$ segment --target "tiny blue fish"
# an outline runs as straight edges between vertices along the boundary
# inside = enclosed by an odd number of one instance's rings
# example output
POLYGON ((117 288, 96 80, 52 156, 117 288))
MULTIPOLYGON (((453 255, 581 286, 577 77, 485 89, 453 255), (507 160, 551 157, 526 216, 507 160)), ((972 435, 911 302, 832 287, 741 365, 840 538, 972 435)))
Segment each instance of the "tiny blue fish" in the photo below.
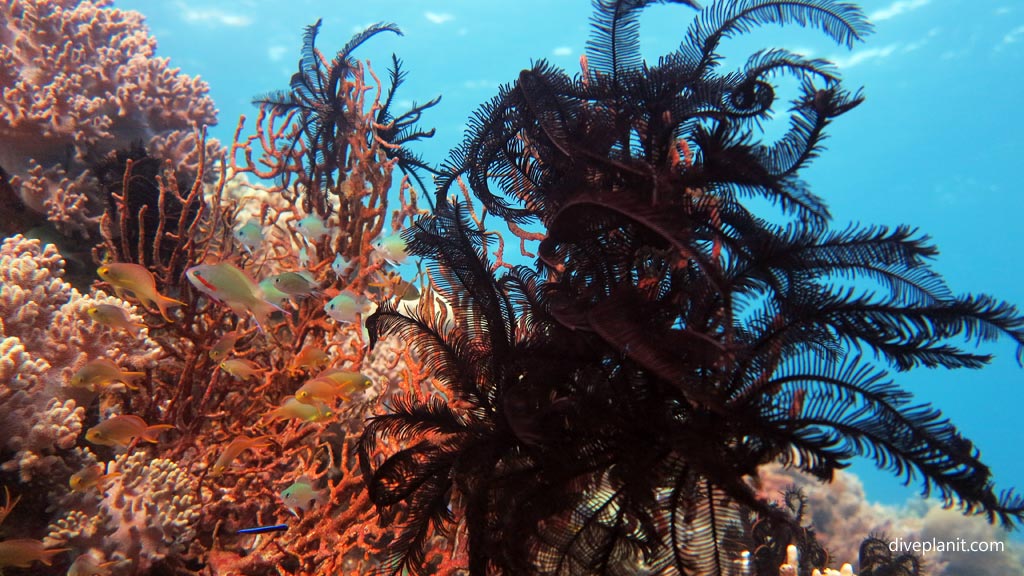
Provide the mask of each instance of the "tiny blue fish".
POLYGON ((259 534, 269 532, 284 531, 288 529, 288 524, 278 524, 274 525, 256 527, 239 530, 237 534, 259 534))

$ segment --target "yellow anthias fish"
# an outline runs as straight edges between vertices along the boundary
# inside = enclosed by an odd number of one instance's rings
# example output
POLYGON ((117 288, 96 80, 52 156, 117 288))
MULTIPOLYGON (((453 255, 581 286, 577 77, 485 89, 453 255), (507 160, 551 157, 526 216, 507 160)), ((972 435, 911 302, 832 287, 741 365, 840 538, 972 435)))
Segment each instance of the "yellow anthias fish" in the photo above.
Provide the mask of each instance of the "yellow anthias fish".
POLYGON ((239 331, 231 331, 223 335, 210 349, 209 354, 210 358, 218 363, 230 353, 234 348, 240 335, 239 331))
POLYGON ((7 567, 13 567, 28 568, 33 562, 38 561, 47 566, 51 565, 52 556, 65 552, 70 548, 46 549, 42 541, 30 539, 12 539, 0 541, 0 568, 7 567))
POLYGON ((318 374, 315 378, 325 378, 330 380, 337 384, 342 398, 347 401, 351 396, 369 388, 372 386, 372 380, 368 377, 360 372, 348 371, 336 368, 329 368, 318 374))
POLYGON ((263 373, 263 369, 253 362, 248 360, 235 358, 224 361, 220 363, 219 367, 226 372, 235 377, 244 380, 250 378, 257 378, 263 373))
POLYGON ((126 310, 119 306, 108 304, 98 304, 86 309, 87 315, 94 321, 100 324, 113 328, 127 331, 134 337, 138 337, 140 329, 142 325, 133 321, 126 310))
POLYGON ((121 475, 116 472, 105 474, 106 468, 103 464, 97 463, 86 467, 72 475, 69 480, 69 486, 73 492, 85 492, 91 488, 96 487, 102 491, 102 485, 106 482, 121 475))
POLYGON ((91 391, 96 391, 97 387, 104 387, 112 383, 119 382, 134 390, 139 388, 129 381, 134 378, 140 378, 147 375, 143 372, 131 372, 120 369, 114 362, 104 358, 99 358, 90 361, 72 375, 69 381, 70 386, 76 388, 86 388, 91 391))
POLYGON ((125 291, 129 291, 145 305, 156 307, 167 322, 173 321, 167 312, 168 307, 184 305, 183 302, 158 294, 154 277, 145 267, 130 263, 110 263, 100 266, 97 270, 98 275, 112 286, 118 297, 123 297, 125 291))
POLYGON ((118 563, 118 561, 103 562, 101 558, 96 558, 90 553, 86 553, 78 556, 68 569, 67 576, 111 576, 112 573, 110 568, 118 563))
POLYGON ((263 291, 253 279, 235 265, 225 262, 215 264, 206 264, 194 266, 186 271, 186 276, 197 290, 227 305, 237 314, 241 315, 250 313, 261 328, 268 322, 270 314, 278 308, 265 300, 263 291))
POLYGON ((334 416, 334 412, 328 407, 322 403, 315 405, 305 404, 300 402, 293 396, 287 396, 280 406, 266 413, 264 417, 271 420, 284 419, 298 419, 307 422, 319 422, 334 416))
POLYGON ((86 440, 98 445, 127 447, 135 439, 140 439, 147 442, 156 443, 157 437, 161 431, 175 428, 170 425, 156 425, 150 426, 140 417, 133 415, 116 415, 89 429, 86 434, 86 440))
POLYGON ((239 436, 234 439, 222 452, 211 468, 209 476, 217 477, 223 474, 228 468, 233 460, 245 450, 253 448, 262 448, 270 446, 272 443, 267 436, 260 436, 255 438, 251 438, 244 436, 239 436))
POLYGON ((306 476, 302 476, 295 482, 281 492, 282 501, 293 515, 298 516, 296 510, 300 510, 304 513, 316 504, 322 505, 327 502, 328 496, 326 490, 316 490, 313 486, 312 481, 306 476))

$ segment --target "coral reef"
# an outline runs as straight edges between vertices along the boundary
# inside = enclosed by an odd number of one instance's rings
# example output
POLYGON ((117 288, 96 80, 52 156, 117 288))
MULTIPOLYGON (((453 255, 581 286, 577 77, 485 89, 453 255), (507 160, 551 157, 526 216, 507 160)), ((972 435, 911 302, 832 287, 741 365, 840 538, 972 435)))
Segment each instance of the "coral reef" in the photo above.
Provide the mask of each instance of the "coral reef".
MULTIPOLYGON (((0 153, 0 195, 13 190, 70 235, 99 237, 90 245, 101 281, 72 286, 59 248, 15 234, 0 249, 0 483, 11 490, 0 513, 4 540, 54 564, 30 566, 31 574, 63 574, 72 562, 119 576, 154 574, 308 575, 313 574, 806 574, 861 557, 861 575, 882 574, 901 558, 836 545, 839 562, 830 562, 817 539, 821 528, 839 532, 818 507, 857 517, 860 494, 793 496, 771 503, 784 478, 771 462, 853 487, 839 469, 857 453, 920 476, 950 504, 1013 524, 1024 512, 1015 495, 996 496, 977 451, 936 410, 914 406, 863 359, 841 359, 843 346, 867 346, 901 370, 918 364, 977 367, 988 357, 937 343, 963 333, 1024 340, 1016 310, 991 298, 954 298, 924 262, 935 250, 908 229, 829 232, 827 207, 796 176, 818 149, 826 125, 861 102, 824 63, 780 51, 761 51, 738 73, 718 73, 716 42, 760 23, 814 23, 839 43, 851 44, 868 29, 856 8, 829 1, 742 0, 701 11, 680 51, 653 67, 642 64, 635 26, 646 0, 599 0, 583 74, 574 78, 540 61, 478 112, 465 142, 439 170, 413 155, 408 146, 434 133, 416 125, 436 99, 402 113, 392 109, 405 72, 395 56, 384 82, 354 52, 378 33, 401 33, 394 24, 371 24, 328 59, 316 46, 321 22, 308 26, 289 88, 256 98, 259 114, 248 130, 243 116, 223 162, 201 127, 216 118, 204 84, 167 67, 137 14, 112 9, 109 2, 13 0, 0 9, 0 137, 18 146, 0 153), (767 78, 784 71, 804 78, 790 131, 775 147, 753 143, 749 131, 770 113, 775 94, 767 78), (821 279, 832 269, 860 270, 877 258, 885 261, 880 302, 858 299, 821 279), (795 220, 789 228, 774 227, 748 213, 738 198, 753 191, 776 201, 795 220), (503 259, 504 238, 484 226, 487 214, 502 218, 538 268, 514 267, 503 259), (419 171, 439 177, 426 197, 419 171), (86 383, 81 371, 90 366, 102 377, 86 383)), ((916 529, 923 535, 946 519, 930 512, 916 529)))
MULTIPOLYGON (((828 207, 799 177, 818 152, 828 125, 863 102, 862 94, 847 91, 828 63, 778 49, 757 51, 737 71, 721 71, 720 41, 763 24, 813 24, 838 44, 852 45, 870 30, 858 8, 840 2, 759 0, 714 3, 695 17, 677 50, 651 64, 640 58, 638 16, 652 1, 597 1, 582 74, 574 77, 540 60, 478 110, 462 145, 452 152, 438 183, 434 211, 404 232, 408 253, 427 260, 432 285, 457 311, 451 326, 424 307, 405 314, 386 301, 366 321, 372 346, 384 334, 404 337, 447 390, 429 396, 396 395, 389 413, 371 419, 360 437, 360 458, 371 498, 384 519, 400 518, 384 567, 387 574, 430 574, 435 536, 468 543, 466 565, 470 574, 622 575, 643 570, 669 574, 727 574, 753 538, 754 574, 776 576, 794 540, 804 552, 799 572, 821 569, 826 560, 801 517, 758 497, 748 482, 762 465, 780 463, 826 482, 859 455, 959 509, 1013 527, 1024 521, 1024 498, 1010 490, 997 491, 978 450, 935 407, 914 404, 889 374, 918 367, 979 368, 991 360, 971 344, 1006 337, 1024 355, 1024 317, 1013 305, 986 295, 955 295, 927 262, 938 250, 910 227, 831 227, 828 207), (474 203, 505 221, 523 241, 538 241, 534 269, 502 263, 474 203), (789 73, 801 81, 784 135, 762 141, 759 129, 778 111, 773 77, 789 73), (759 218, 747 205, 750 196, 776 204, 785 224, 759 218)), ((880 557, 880 566, 904 561, 880 557)))
MULTIPOLYGON (((98 192, 97 183, 87 167, 114 150, 140 140, 155 153, 194 174, 199 171, 195 127, 216 123, 216 114, 206 83, 170 67, 168 59, 155 57, 156 41, 148 32, 139 13, 111 8, 112 0, 13 0, 0 6, 0 136, 5 144, 0 153, 0 163, 25 206, 44 216, 66 234, 94 236, 105 201, 98 192)), ((209 141, 207 158, 214 158, 220 146, 209 141)))
POLYGON ((152 368, 162 354, 158 344, 149 339, 145 330, 136 338, 94 324, 84 312, 99 302, 123 307, 132 316, 135 309, 121 300, 107 296, 101 291, 84 296, 63 280, 63 261, 52 245, 41 247, 39 240, 27 240, 19 235, 5 240, 0 248, 0 348, 0 439, 0 453, 10 456, 0 464, 0 469, 17 473, 22 482, 29 482, 38 477, 45 478, 65 471, 64 463, 57 453, 71 448, 82 429, 84 407, 91 399, 88 394, 68 388, 68 379, 74 370, 94 358, 107 358, 121 365, 142 369, 152 368))
POLYGON ((1024 547, 1002 528, 990 524, 980 517, 966 517, 931 499, 901 507, 879 505, 870 502, 860 481, 849 473, 838 471, 832 482, 823 483, 778 465, 769 465, 759 471, 760 492, 765 498, 774 499, 789 489, 796 488, 806 495, 809 523, 815 527, 819 540, 831 557, 839 562, 851 562, 858 557, 861 542, 873 534, 882 537, 886 543, 900 539, 906 542, 940 541, 949 542, 961 538, 967 541, 1003 543, 1006 548, 983 553, 958 551, 933 551, 923 557, 924 573, 934 576, 957 576, 965 574, 998 574, 1007 576, 1024 572, 1024 547))
POLYGON ((155 458, 144 450, 120 456, 110 467, 111 472, 118 474, 101 493, 74 494, 65 498, 61 506, 69 511, 50 526, 49 533, 44 542, 49 547, 68 546, 100 553, 108 561, 116 561, 119 566, 132 567, 132 573, 143 573, 170 554, 181 554, 191 543, 195 535, 200 514, 200 504, 196 495, 196 479, 170 460, 155 458))

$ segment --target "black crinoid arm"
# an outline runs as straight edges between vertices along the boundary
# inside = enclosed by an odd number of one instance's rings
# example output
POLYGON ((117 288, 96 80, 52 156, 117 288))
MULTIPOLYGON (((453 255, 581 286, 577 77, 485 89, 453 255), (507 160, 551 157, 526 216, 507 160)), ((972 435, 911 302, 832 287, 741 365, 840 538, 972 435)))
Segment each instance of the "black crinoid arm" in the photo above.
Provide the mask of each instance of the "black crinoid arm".
POLYGON ((440 177, 435 212, 405 232, 410 251, 430 261, 435 286, 455 312, 455 319, 426 313, 404 315, 388 302, 366 321, 373 342, 390 333, 404 336, 450 393, 428 399, 396 397, 390 414, 371 419, 360 442, 371 497, 389 518, 400 518, 387 571, 424 573, 424 549, 437 534, 464 534, 471 574, 731 574, 742 550, 752 550, 751 518, 786 524, 792 515, 757 498, 749 483, 762 465, 777 461, 826 481, 857 456, 864 456, 951 505, 1012 527, 1024 516, 1024 501, 1010 492, 997 493, 977 450, 936 408, 914 403, 889 374, 917 367, 978 368, 991 358, 974 350, 979 343, 1009 336, 1024 351, 1024 319, 1013 306, 987 296, 954 296, 929 264, 937 249, 912 228, 854 227, 834 231, 825 203, 800 180, 800 171, 819 152, 827 125, 862 102, 862 95, 845 90, 831 65, 779 49, 759 51, 739 70, 723 72, 717 51, 722 40, 764 24, 812 25, 843 46, 857 42, 870 29, 857 7, 833 0, 740 0, 710 4, 697 15, 677 50, 651 65, 638 54, 638 17, 648 0, 598 0, 583 74, 573 77, 541 61, 478 110, 462 146, 453 151, 440 177), (488 259, 488 235, 473 223, 467 206, 452 199, 460 178, 491 215, 544 229, 535 269, 495 267, 488 259), (759 127, 778 104, 771 78, 793 74, 800 84, 785 135, 769 144, 759 139, 759 127), (779 225, 751 213, 742 201, 752 196, 775 202, 789 220, 779 225))

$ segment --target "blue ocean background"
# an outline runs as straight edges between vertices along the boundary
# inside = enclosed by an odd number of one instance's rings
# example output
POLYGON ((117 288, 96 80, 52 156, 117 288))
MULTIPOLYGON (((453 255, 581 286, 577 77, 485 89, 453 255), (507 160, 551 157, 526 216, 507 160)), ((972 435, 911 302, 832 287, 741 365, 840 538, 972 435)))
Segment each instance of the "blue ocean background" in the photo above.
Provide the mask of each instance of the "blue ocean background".
MULTIPOLYGON (((1024 162, 1022 99, 1024 60, 1024 3, 1019 0, 864 0, 859 2, 876 32, 850 50, 833 44, 817 30, 771 26, 725 42, 723 67, 734 68, 758 48, 781 47, 836 62, 848 88, 864 87, 867 102, 831 125, 827 151, 803 174, 814 192, 828 201, 838 230, 852 222, 891 226, 909 224, 928 234, 942 251, 935 266, 956 293, 986 293, 1024 307, 1024 233, 1022 229, 1024 162)), ((247 115, 250 130, 256 117, 253 97, 286 87, 297 66, 304 28, 323 17, 317 45, 329 58, 356 32, 379 20, 398 24, 405 36, 378 34, 353 55, 368 60, 383 80, 393 52, 403 60, 409 76, 398 95, 398 110, 441 94, 443 100, 423 117, 422 126, 437 128, 437 136, 412 148, 430 163, 440 163, 461 140, 470 114, 533 62, 543 58, 576 74, 589 30, 590 0, 442 1, 388 0, 292 0, 182 1, 116 0, 115 7, 140 11, 159 44, 157 53, 188 74, 205 78, 219 110, 219 124, 208 131, 223 143, 230 143, 240 115, 247 115)), ((1024 488, 1024 425, 1024 370, 1017 364, 1013 344, 1003 342, 981 348, 998 356, 988 368, 975 371, 918 370, 893 377, 919 401, 935 404, 980 448, 999 488, 1024 488)), ((695 12, 679 5, 651 7, 641 20, 641 47, 651 62, 678 46, 695 12)), ((917 482, 903 488, 899 480, 864 460, 851 468, 865 482, 869 500, 896 505, 920 494, 917 482)), ((780 126, 766 126, 769 136, 785 124, 784 101, 777 108, 780 126)), ((794 81, 780 78, 780 93, 794 81)))

